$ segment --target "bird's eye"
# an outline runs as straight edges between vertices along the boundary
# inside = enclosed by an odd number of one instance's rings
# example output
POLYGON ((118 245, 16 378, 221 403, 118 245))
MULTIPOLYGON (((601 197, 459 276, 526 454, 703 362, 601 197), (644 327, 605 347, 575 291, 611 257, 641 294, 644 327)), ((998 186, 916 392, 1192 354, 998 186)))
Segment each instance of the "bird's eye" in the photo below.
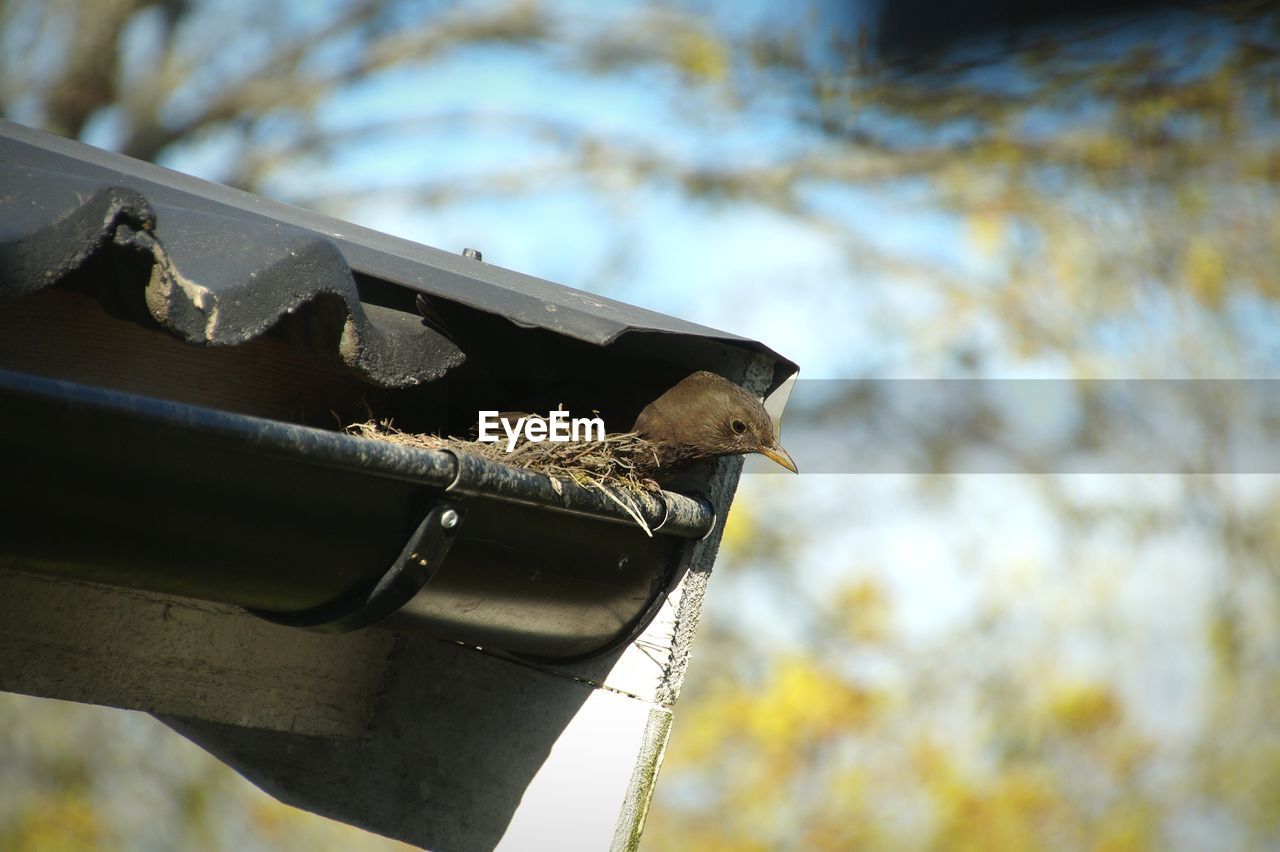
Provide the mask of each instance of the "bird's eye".
POLYGON ((730 421, 731 430, 736 434, 741 435, 746 431, 747 427, 744 421, 738 419, 734 419, 730 421))

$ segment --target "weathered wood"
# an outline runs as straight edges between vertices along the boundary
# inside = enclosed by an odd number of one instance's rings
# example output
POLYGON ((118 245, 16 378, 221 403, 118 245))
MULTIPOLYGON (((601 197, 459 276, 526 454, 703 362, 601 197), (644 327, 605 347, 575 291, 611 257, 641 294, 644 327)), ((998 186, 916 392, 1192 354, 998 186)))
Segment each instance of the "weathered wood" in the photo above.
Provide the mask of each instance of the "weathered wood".
POLYGON ((619 837, 637 836, 665 739, 666 726, 651 726, 651 715, 669 716, 668 709, 454 645, 407 637, 396 657, 397 676, 366 738, 351 740, 322 739, 169 718, 165 722, 214 753, 281 800, 434 850, 542 849, 605 850, 619 837))
POLYGON ((283 801, 435 850, 523 849, 542 841, 566 849, 629 848, 639 834, 669 727, 670 710, 657 704, 457 644, 372 629, 342 636, 316 635, 263 622, 231 607, 2 569, 0 576, 0 690, 152 712, 283 801))
POLYGON ((314 634, 273 625, 228 606, 0 569, 0 690, 317 736, 344 737, 362 736, 370 722, 395 638, 388 633, 371 631, 340 636, 314 634))
POLYGON ((6 300, 0 308, 0 368, 207 407, 308 425, 335 426, 332 411, 352 409, 366 399, 378 398, 378 391, 355 377, 341 365, 307 353, 281 339, 265 335, 237 346, 193 346, 164 331, 110 316, 94 296, 56 286, 15 300, 6 300))

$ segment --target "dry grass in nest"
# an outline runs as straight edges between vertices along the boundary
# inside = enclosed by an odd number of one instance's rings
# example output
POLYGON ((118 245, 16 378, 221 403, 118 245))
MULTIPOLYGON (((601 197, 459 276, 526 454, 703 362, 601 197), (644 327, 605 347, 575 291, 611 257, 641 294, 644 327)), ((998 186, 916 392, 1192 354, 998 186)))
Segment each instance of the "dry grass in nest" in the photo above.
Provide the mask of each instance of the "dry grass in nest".
POLYGON ((651 536, 651 531, 634 499, 627 492, 655 492, 661 489, 649 474, 657 465, 656 448, 652 442, 634 433, 609 434, 602 440, 574 442, 526 442, 507 453, 504 441, 486 442, 402 432, 389 421, 370 420, 346 426, 344 432, 355 436, 429 450, 445 449, 475 455, 485 459, 547 476, 557 493, 562 493, 562 484, 566 480, 586 489, 600 491, 620 506, 651 536))

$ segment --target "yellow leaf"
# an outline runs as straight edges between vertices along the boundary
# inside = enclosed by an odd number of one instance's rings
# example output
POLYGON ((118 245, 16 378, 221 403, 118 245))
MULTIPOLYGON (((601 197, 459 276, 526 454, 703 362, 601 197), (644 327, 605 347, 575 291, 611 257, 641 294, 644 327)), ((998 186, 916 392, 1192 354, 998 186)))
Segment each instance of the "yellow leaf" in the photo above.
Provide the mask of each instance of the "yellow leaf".
POLYGON ((1004 216, 998 212, 992 211, 981 211, 970 215, 968 222, 968 229, 970 238, 984 255, 989 257, 993 256, 1001 249, 1005 242, 1006 225, 1004 216))
POLYGON ((1219 247, 1203 236, 1197 235, 1191 239, 1184 256, 1184 272, 1192 294, 1200 301, 1209 307, 1216 308, 1220 306, 1224 296, 1225 262, 1222 252, 1219 247))
POLYGON ((1069 733, 1082 734, 1091 733, 1119 721, 1121 711, 1117 699, 1105 686, 1088 683, 1077 683, 1060 686, 1053 691, 1048 702, 1049 719, 1060 729, 1069 733))
POLYGON ((707 34, 693 30, 685 30, 675 41, 673 58, 677 66, 691 76, 713 82, 722 80, 727 76, 729 60, 726 46, 719 40, 707 34))

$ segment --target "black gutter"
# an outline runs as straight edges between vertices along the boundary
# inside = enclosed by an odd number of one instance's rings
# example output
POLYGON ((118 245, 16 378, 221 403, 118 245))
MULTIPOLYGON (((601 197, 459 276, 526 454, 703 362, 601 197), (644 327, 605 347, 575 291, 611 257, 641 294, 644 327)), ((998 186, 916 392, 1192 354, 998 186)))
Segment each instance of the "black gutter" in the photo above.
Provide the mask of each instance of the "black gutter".
MULTIPOLYGON (((480 496, 552 511, 637 526, 635 518, 616 501, 599 492, 563 480, 559 492, 545 475, 499 464, 477 456, 444 450, 428 450, 282 422, 183 404, 0 369, 0 395, 11 399, 24 396, 147 422, 159 427, 189 430, 210 440, 242 442, 255 453, 293 458, 322 467, 355 471, 363 474, 441 488, 460 495, 480 496)), ((715 522, 715 512, 704 500, 672 492, 646 493, 629 491, 624 494, 654 533, 693 539, 705 538, 715 522)))
POLYGON ((567 657, 597 652, 639 629, 691 549, 717 522, 713 508, 702 500, 669 492, 630 496, 655 534, 649 537, 620 505, 604 495, 566 482, 559 494, 544 476, 445 451, 429 451, 19 373, 0 370, 0 566, 232 604, 315 629, 327 629, 316 613, 336 613, 328 629, 355 629, 388 613, 386 598, 357 614, 395 576, 400 597, 413 594, 402 574, 425 533, 423 552, 441 555, 418 575, 412 622, 433 636, 545 657, 567 657), (455 507, 460 522, 441 549, 430 520, 455 507))

